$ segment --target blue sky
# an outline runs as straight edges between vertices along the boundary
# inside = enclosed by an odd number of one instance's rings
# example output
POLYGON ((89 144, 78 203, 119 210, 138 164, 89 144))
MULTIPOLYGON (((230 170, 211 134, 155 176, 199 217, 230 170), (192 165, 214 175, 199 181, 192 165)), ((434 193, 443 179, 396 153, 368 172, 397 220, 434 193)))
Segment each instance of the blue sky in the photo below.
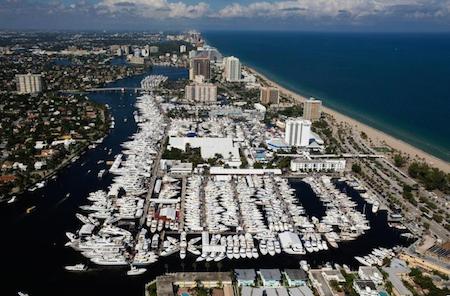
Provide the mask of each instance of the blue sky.
POLYGON ((181 30, 188 29, 211 30, 296 30, 319 31, 450 31, 450 0, 278 0, 110 0, 0 0, 0 29, 33 29, 62 30, 68 29, 119 30, 181 30))

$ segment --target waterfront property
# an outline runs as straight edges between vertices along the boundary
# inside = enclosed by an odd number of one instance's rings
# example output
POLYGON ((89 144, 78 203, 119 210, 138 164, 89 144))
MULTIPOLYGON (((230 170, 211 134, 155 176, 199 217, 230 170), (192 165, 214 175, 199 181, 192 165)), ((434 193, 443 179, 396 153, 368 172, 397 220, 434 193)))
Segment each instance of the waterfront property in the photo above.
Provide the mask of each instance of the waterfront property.
POLYGON ((392 283, 394 294, 400 296, 412 296, 413 294, 404 284, 402 278, 406 275, 411 271, 410 269, 404 261, 397 259, 393 259, 391 262, 389 267, 384 267, 383 269, 388 275, 388 280, 392 283))
MULTIPOLYGON (((213 288, 221 286, 232 286, 232 279, 229 272, 180 272, 172 274, 167 274, 156 278, 156 286, 159 291, 161 291, 162 295, 174 295, 173 291, 175 286, 183 288, 196 288, 199 284, 203 287, 208 288, 213 288)), ((224 296, 231 296, 234 294, 228 294, 224 296)), ((228 289, 224 289, 224 291, 228 291, 228 289)), ((158 292, 158 296, 160 295, 158 292)))
POLYGON ((284 269, 284 274, 288 284, 288 286, 302 286, 307 284, 308 278, 308 277, 305 271, 301 269, 284 269))
POLYGON ((279 287, 281 284, 281 274, 279 270, 277 269, 260 269, 258 272, 262 282, 262 285, 266 287, 279 287))
POLYGON ((254 269, 235 269, 234 271, 238 286, 251 286, 255 284, 256 280, 256 273, 254 269))
POLYGON ((379 293, 376 286, 373 281, 369 280, 354 280, 353 285, 353 287, 356 293, 361 296, 377 296, 380 294, 379 293))

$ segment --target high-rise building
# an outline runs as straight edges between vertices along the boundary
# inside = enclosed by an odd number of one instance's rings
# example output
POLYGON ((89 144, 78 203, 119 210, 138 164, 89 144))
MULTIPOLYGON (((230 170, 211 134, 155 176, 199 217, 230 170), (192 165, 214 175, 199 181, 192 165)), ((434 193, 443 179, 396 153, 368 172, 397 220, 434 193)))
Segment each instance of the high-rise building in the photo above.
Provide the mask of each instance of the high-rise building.
POLYGON ((261 87, 260 90, 260 102, 263 104, 279 104, 279 91, 277 88, 273 87, 261 87))
POLYGON ((42 76, 39 74, 32 74, 28 73, 30 74, 20 74, 16 75, 17 91, 21 94, 26 94, 37 93, 41 92, 43 87, 42 80, 42 76))
POLYGON ((199 56, 194 57, 190 60, 190 64, 189 75, 190 80, 194 80, 197 75, 201 75, 203 76, 205 80, 210 80, 211 76, 211 73, 210 62, 209 58, 202 55, 197 55, 199 56))
POLYGON ((311 99, 305 101, 303 107, 303 118, 311 121, 315 121, 321 118, 322 101, 321 100, 317 100, 313 98, 309 98, 311 99))
POLYGON ((186 46, 187 45, 180 45, 179 51, 181 52, 179 53, 185 53, 187 49, 186 46))
POLYGON ((300 147, 304 147, 309 145, 309 141, 311 136, 311 121, 300 118, 291 118, 286 121, 285 136, 285 141, 291 146, 300 147))
POLYGON ((195 84, 187 85, 185 88, 185 96, 186 100, 199 102, 208 103, 216 102, 217 100, 217 86, 211 83, 193 83, 195 84))
POLYGON ((239 82, 241 79, 241 65, 239 59, 233 56, 229 57, 227 57, 223 59, 224 69, 224 76, 226 81, 231 82, 239 82))

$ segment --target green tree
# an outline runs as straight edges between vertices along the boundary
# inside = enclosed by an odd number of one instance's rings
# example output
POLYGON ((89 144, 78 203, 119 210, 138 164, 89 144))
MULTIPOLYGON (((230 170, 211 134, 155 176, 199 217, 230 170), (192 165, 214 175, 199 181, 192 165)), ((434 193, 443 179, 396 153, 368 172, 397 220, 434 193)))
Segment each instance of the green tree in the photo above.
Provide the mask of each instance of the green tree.
POLYGON ((362 170, 360 165, 356 163, 354 163, 351 168, 353 170, 351 171, 357 174, 360 174, 362 170))

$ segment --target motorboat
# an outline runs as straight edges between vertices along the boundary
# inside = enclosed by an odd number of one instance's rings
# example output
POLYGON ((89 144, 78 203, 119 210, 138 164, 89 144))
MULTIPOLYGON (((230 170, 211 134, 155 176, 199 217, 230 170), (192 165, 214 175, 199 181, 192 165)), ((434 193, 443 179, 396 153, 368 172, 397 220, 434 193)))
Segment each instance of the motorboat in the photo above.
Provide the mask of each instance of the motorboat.
POLYGON ((132 276, 140 275, 146 272, 147 269, 145 268, 136 268, 135 266, 131 266, 131 269, 127 271, 127 275, 132 276))
POLYGON ((306 273, 309 269, 309 266, 306 260, 301 260, 300 262, 300 266, 306 273))
POLYGON ((78 272, 85 271, 87 270, 87 266, 83 264, 75 264, 77 265, 68 266, 64 266, 65 270, 70 271, 74 271, 78 272))

